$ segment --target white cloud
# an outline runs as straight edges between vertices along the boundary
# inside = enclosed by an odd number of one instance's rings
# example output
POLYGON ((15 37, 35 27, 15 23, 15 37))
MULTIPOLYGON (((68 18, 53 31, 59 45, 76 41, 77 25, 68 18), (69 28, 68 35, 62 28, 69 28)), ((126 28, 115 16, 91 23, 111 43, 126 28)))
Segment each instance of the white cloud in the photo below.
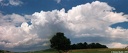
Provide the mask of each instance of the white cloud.
POLYGON ((121 38, 126 40, 124 41, 128 41, 127 32, 128 34, 128 29, 123 29, 120 27, 116 27, 118 28, 107 28, 109 29, 105 31, 110 35, 109 37, 113 38, 111 39, 117 38, 121 38))
MULTIPOLYGON (((1 35, 0 40, 0 45, 1 49, 2 47, 6 49, 15 51, 18 50, 18 51, 21 50, 25 51, 29 50, 42 49, 48 48, 49 43, 49 39, 57 32, 64 32, 67 37, 71 39, 81 39, 87 41, 86 38, 87 37, 100 37, 95 39, 96 42, 96 40, 97 39, 104 38, 107 40, 97 40, 97 42, 98 41, 105 44, 111 44, 110 46, 116 45, 115 44, 111 42, 120 42, 116 44, 118 45, 121 45, 122 47, 121 41, 116 40, 119 39, 123 40, 123 42, 127 42, 126 35, 128 32, 128 30, 127 29, 117 28, 112 28, 109 26, 115 23, 121 22, 128 21, 128 20, 125 14, 125 16, 121 13, 111 12, 115 9, 107 4, 108 3, 96 1, 95 2, 79 5, 71 9, 66 13, 64 9, 59 10, 47 11, 48 12, 43 11, 39 12, 35 12, 34 14, 30 15, 26 15, 22 16, 17 14, 13 14, 7 15, 0 14, 0 34, 1 35), (21 23, 21 26, 19 27, 15 27, 17 23, 21 23), (33 24, 29 25, 27 22, 29 21, 33 24), (108 43, 103 43, 106 41, 108 43), (26 50, 23 50, 24 49, 26 50)), ((93 42, 93 40, 88 40, 91 42, 93 42)), ((76 41, 80 41, 80 42, 82 41, 78 40, 76 41)), ((71 40, 74 41, 76 40, 71 40)))
POLYGON ((29 33, 27 33, 23 30, 21 28, 17 28, 13 26, 4 26, 4 27, 1 26, 0 28, 0 34, 1 34, 0 45, 3 45, 4 47, 7 47, 7 48, 14 48, 15 47, 23 44, 23 45, 27 45, 28 44, 28 45, 35 44, 36 43, 36 40, 37 42, 39 41, 38 39, 39 39, 38 36, 34 35, 34 34, 29 34, 29 33), (33 40, 33 41, 30 40, 33 40), (38 40, 38 41, 37 40, 38 40), (34 41, 34 42, 33 42, 34 41))
POLYGON ((62 1, 60 0, 54 0, 58 3, 60 3, 62 1))
POLYGON ((76 6, 78 7, 73 7, 72 9, 68 11, 68 18, 66 18, 67 20, 68 25, 70 26, 69 29, 73 31, 75 31, 73 32, 79 35, 77 36, 81 37, 81 34, 83 38, 84 35, 82 34, 89 34, 93 36, 98 34, 98 36, 102 36, 100 35, 105 36, 106 34, 106 30, 108 30, 109 26, 115 23, 127 21, 127 17, 124 16, 120 13, 116 13, 112 12, 113 8, 114 7, 111 7, 105 3, 96 1, 97 2, 92 2, 91 4, 89 3, 82 5, 76 6))
POLYGON ((25 20, 26 17, 13 13, 14 14, 6 15, 0 14, 0 25, 13 25, 18 26, 24 22, 27 22, 26 18, 25 20))
POLYGON ((21 3, 24 3, 19 0, 9 0, 10 5, 17 6, 23 4, 21 3))
POLYGON ((3 0, 0 0, 1 3, 3 0))
POLYGON ((14 6, 18 6, 22 4, 23 4, 23 2, 19 0, 6 0, 8 1, 4 0, 0 0, 0 5, 5 6, 11 5, 14 6))
POLYGON ((109 49, 110 48, 126 48, 124 47, 128 46, 127 44, 117 43, 119 42, 114 42, 110 44, 108 44, 109 49))

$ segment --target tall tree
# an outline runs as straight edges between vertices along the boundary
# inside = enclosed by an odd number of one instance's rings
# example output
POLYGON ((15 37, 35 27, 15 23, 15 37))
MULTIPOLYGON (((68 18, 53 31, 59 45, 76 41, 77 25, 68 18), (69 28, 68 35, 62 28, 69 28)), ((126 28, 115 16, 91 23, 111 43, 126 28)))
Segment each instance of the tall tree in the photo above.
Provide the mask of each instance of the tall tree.
POLYGON ((84 49, 88 49, 87 48, 88 43, 84 42, 83 45, 84 43, 84 49))
POLYGON ((70 45, 71 43, 70 39, 69 39, 63 35, 65 34, 64 33, 58 32, 59 33, 55 33, 57 34, 55 35, 50 39, 51 47, 51 48, 55 49, 59 51, 59 53, 62 53, 60 51, 66 52, 70 49, 70 45))

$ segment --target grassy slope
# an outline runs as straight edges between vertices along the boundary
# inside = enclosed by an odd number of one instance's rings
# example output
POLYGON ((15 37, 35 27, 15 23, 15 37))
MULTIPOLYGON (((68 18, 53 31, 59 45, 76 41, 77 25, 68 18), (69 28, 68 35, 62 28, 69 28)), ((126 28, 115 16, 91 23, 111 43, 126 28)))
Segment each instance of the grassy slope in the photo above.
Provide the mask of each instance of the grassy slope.
MULTIPOLYGON (((110 51, 125 51, 123 52, 127 51, 128 51, 128 49, 80 49, 76 50, 70 50, 69 53, 113 53, 110 51)), ((31 52, 25 52, 28 53, 57 53, 57 51, 53 50, 47 50, 43 51, 39 51, 31 52)), ((127 53, 128 53, 128 52, 127 52, 127 53)))
POLYGON ((79 50, 74 50, 69 53, 111 53, 113 51, 128 51, 128 49, 83 49, 79 50))

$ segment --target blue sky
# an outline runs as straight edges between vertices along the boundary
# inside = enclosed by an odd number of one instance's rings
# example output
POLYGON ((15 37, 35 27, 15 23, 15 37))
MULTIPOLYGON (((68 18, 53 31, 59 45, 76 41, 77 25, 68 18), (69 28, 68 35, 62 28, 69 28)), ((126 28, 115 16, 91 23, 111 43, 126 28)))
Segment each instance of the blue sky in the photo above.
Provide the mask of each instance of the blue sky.
MULTIPOLYGON (((23 1, 23 3, 16 6, 12 5, 5 6, 1 5, 0 11, 4 14, 10 14, 14 13, 22 15, 27 14, 33 14, 35 12, 39 12, 43 10, 44 11, 51 11, 56 9, 59 10, 63 8, 67 11, 73 7, 74 7, 81 4, 89 3, 97 0, 79 0, 81 1, 77 0, 61 0, 58 4, 56 0, 41 0, 40 2, 36 0, 26 0, 28 1, 24 0, 21 0, 22 3, 23 1)), ((128 6, 127 8, 128 2, 127 4, 128 1, 126 0, 98 0, 100 1, 109 3, 107 4, 115 8, 114 12, 123 12, 124 14, 128 14, 128 10, 127 12, 128 6)), ((120 26, 124 28, 128 28, 124 22, 122 25, 119 25, 117 24, 113 26, 112 24, 112 27, 120 26)), ((4 3, 8 3, 9 1, 8 0, 4 0, 3 4, 4 3)))
MULTIPOLYGON (((19 4, 18 6, 9 5, 7 6, 2 6, 2 4, 0 10, 4 12, 2 13, 9 14, 13 13, 24 14, 33 14, 31 13, 42 11, 40 10, 46 11, 50 11, 56 9, 61 10, 59 9, 65 8, 67 10, 71 9, 71 8, 81 4, 89 3, 97 0, 79 0, 81 1, 77 0, 62 0, 58 3, 54 0, 41 0, 40 2, 36 0, 20 0, 24 3, 23 4, 19 4)), ((127 9, 128 9, 127 5, 128 5, 127 1, 128 2, 127 0, 100 0, 98 1, 106 2, 111 6, 115 8, 116 10, 114 11, 119 12, 128 13, 127 9)), ((9 1, 7 0, 3 0, 7 3, 9 1)))
POLYGON ((71 39, 72 43, 82 42, 86 42, 85 41, 89 43, 94 42, 98 42, 106 45, 111 48, 122 48, 128 45, 127 40, 128 26, 127 28, 128 22, 128 6, 128 0, 39 0, 41 1, 35 0, 0 0, 0 36, 1 34, 0 43, 0 49, 4 49, 14 51, 27 51, 44 49, 49 48, 50 43, 49 42, 50 37, 51 37, 57 32, 64 32, 67 37, 71 39))

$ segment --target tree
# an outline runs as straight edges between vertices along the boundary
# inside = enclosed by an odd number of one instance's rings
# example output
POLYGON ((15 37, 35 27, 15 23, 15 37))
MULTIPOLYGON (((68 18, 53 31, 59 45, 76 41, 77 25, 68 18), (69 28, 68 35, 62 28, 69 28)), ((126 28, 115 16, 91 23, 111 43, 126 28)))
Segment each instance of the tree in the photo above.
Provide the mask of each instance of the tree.
POLYGON ((84 47, 83 43, 77 43, 77 49, 84 49, 84 47))
POLYGON ((95 48, 95 43, 92 43, 88 45, 88 48, 93 49, 95 48))
POLYGON ((84 45, 84 49, 87 49, 87 45, 89 45, 85 42, 82 44, 84 45))
POLYGON ((71 45, 71 49, 91 49, 104 48, 109 48, 105 45, 103 45, 99 43, 91 43, 89 44, 85 42, 84 43, 80 43, 74 44, 71 45))
POLYGON ((68 38, 64 36, 64 33, 58 32, 59 33, 55 33, 57 34, 55 35, 50 39, 51 47, 51 48, 55 49, 59 51, 59 53, 61 53, 61 51, 65 52, 69 51, 71 42, 69 38, 68 40, 68 38))
POLYGON ((78 49, 76 44, 72 44, 71 47, 71 49, 78 49))
POLYGON ((96 49, 97 48, 109 48, 105 45, 103 45, 99 43, 92 43, 88 45, 88 48, 96 49))

